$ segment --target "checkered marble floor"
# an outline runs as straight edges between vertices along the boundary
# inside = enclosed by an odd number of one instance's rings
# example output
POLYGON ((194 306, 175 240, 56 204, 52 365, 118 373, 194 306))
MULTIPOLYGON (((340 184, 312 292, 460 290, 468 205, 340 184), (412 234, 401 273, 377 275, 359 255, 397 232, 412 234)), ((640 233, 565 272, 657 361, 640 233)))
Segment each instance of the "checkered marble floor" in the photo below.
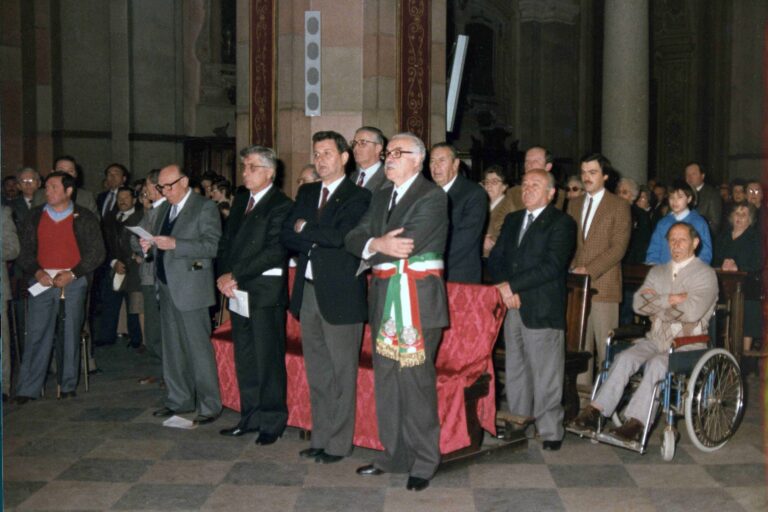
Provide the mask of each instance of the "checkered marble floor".
POLYGON ((567 435, 560 452, 544 452, 534 439, 523 450, 502 450, 473 461, 470 465, 438 473, 428 489, 419 493, 405 491, 405 475, 359 477, 354 468, 367 463, 373 452, 357 448, 352 456, 334 465, 320 465, 300 458, 297 452, 308 446, 295 429, 288 429, 282 439, 268 447, 255 446, 251 435, 229 440, 218 435, 219 429, 236 424, 238 414, 227 410, 216 423, 188 431, 165 428, 150 413, 161 404, 163 392, 157 385, 139 385, 139 378, 160 370, 149 358, 116 346, 99 350, 98 357, 104 373, 93 378, 91 392, 58 402, 51 387, 44 398, 21 406, 7 405, 3 411, 4 501, 5 510, 93 510, 354 511, 435 511, 446 512, 626 510, 767 511, 766 474, 764 387, 757 378, 750 379, 746 418, 736 436, 723 449, 709 454, 698 451, 683 434, 674 462, 661 461, 657 431, 646 456, 567 435))

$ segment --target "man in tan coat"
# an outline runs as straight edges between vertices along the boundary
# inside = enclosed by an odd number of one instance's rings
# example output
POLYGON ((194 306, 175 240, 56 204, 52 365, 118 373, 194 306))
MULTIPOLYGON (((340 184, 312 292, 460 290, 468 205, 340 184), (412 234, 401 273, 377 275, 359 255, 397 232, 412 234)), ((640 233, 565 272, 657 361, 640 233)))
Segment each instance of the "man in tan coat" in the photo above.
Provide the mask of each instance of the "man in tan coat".
MULTIPOLYGON (((610 331, 618 325, 619 304, 622 299, 622 284, 621 261, 626 251, 631 233, 631 216, 629 204, 605 189, 605 184, 611 164, 603 155, 596 153, 583 158, 581 162, 581 177, 586 193, 568 204, 568 214, 578 223, 576 252, 571 265, 571 272, 579 274, 590 274, 592 281, 592 287, 597 292, 592 298, 591 312, 587 323, 586 350, 594 353, 596 344, 596 366, 603 362, 605 355, 605 341, 610 331)), ((592 368, 587 372, 579 376, 579 384, 592 385, 592 368)))

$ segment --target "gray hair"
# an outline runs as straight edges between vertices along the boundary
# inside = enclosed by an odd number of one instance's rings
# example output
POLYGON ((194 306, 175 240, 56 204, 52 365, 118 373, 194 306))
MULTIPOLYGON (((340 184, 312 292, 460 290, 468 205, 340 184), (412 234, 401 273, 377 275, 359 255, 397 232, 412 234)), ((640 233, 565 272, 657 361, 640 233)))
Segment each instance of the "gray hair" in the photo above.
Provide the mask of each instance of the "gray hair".
POLYGON ((39 174, 34 168, 27 166, 28 167, 23 167, 17 170, 15 174, 15 175, 18 180, 21 176, 21 175, 27 172, 30 172, 34 174, 35 179, 40 179, 40 175, 39 174))
POLYGON ((313 179, 317 180, 321 179, 314 164, 309 163, 303 166, 300 172, 304 173, 304 171, 309 169, 312 173, 313 179))
POLYGON ((426 156, 426 148, 422 140, 412 132, 402 132, 394 135, 390 138, 390 142, 400 138, 410 140, 417 148, 420 159, 420 163, 424 163, 423 162, 426 156))
POLYGON ((158 185, 159 179, 160 169, 153 169, 151 170, 150 170, 146 177, 146 180, 150 183, 154 185, 158 185))
POLYGON ((626 185, 629 189, 631 193, 633 202, 636 200, 639 194, 639 189, 638 185, 636 181, 628 177, 624 177, 619 180, 618 187, 621 187, 622 184, 626 185))
POLYGON ((257 145, 254 145, 243 148, 239 154, 242 161, 249 156, 256 155, 266 161, 267 165, 273 169, 277 170, 277 156, 274 150, 268 147, 257 145))

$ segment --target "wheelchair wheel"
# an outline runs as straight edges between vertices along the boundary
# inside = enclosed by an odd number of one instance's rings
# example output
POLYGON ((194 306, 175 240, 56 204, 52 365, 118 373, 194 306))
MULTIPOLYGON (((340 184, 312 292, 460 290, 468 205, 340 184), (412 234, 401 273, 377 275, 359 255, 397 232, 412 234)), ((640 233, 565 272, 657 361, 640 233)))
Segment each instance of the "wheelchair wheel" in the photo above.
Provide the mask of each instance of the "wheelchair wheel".
POLYGON ((676 433, 674 428, 670 426, 666 426, 662 434, 662 440, 660 449, 662 458, 665 461, 670 461, 674 458, 676 445, 676 433))
POLYGON ((722 447, 735 433, 742 418, 744 403, 744 388, 741 378, 739 366, 732 354, 723 349, 712 349, 705 353, 696 364, 688 380, 685 404, 685 424, 691 440, 696 447, 705 452, 712 452, 722 447))

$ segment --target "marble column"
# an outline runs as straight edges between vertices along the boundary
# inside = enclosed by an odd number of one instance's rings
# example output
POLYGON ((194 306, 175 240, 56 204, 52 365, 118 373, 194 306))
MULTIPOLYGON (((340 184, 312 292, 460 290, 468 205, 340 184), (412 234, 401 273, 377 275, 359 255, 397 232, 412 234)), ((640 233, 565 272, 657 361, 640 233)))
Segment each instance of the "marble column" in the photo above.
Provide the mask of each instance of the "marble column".
POLYGON ((624 177, 630 177, 641 183, 647 182, 649 94, 649 0, 605 0, 604 35, 602 130, 602 153, 608 157, 624 177))

